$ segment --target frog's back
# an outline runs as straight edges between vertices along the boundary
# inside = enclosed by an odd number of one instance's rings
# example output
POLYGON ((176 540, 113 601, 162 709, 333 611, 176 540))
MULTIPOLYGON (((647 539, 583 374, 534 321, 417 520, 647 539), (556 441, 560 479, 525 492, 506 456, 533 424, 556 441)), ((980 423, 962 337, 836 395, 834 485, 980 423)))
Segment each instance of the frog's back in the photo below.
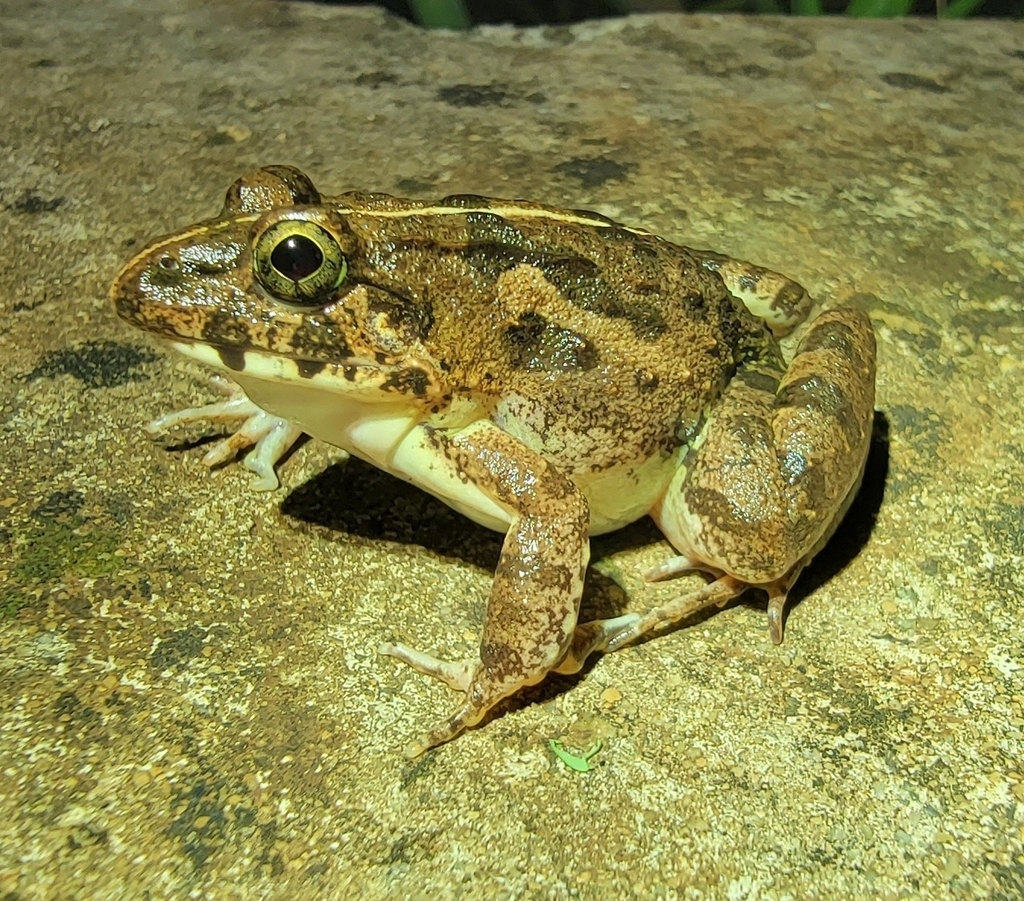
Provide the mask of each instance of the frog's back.
POLYGON ((763 327, 686 248, 622 226, 595 213, 557 210, 543 205, 458 195, 432 204, 400 201, 385 195, 357 194, 333 198, 362 251, 350 263, 353 278, 379 287, 426 311, 432 325, 424 337, 425 348, 445 369, 453 393, 487 398, 494 421, 577 476, 669 456, 690 439, 701 418, 734 372, 738 357, 767 336, 763 327))

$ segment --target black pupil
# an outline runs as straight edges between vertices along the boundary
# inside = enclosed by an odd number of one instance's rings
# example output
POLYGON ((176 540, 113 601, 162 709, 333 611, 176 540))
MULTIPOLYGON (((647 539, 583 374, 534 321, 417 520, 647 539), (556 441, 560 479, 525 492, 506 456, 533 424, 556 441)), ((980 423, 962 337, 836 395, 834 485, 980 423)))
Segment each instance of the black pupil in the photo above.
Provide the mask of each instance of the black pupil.
POLYGON ((323 254, 316 242, 303 235, 291 235, 277 244, 272 251, 270 259, 275 269, 285 277, 293 281, 299 281, 310 276, 320 268, 324 260, 323 254))

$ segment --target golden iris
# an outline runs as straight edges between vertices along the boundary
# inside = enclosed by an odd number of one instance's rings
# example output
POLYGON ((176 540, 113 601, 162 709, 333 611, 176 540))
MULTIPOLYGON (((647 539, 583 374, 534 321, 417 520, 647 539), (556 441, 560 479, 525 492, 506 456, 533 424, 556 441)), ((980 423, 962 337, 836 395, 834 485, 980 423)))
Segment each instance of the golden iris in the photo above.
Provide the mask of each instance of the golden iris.
POLYGON ((268 292, 281 301, 299 305, 322 305, 344 280, 347 270, 347 261, 335 237, 326 229, 314 222, 303 220, 282 220, 270 226, 258 237, 253 254, 253 264, 256 277, 268 292))

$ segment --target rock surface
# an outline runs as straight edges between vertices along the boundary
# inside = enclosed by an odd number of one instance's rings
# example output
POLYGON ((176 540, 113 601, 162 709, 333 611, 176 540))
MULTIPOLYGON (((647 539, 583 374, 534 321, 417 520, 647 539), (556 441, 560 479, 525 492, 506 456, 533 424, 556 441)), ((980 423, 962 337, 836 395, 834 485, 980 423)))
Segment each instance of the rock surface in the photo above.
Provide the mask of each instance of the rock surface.
MULTIPOLYGON (((414 898, 1017 898, 1024 895, 1024 578, 1024 288, 1024 24, 649 16, 553 29, 426 33, 375 11, 294 4, 12 0, 0 26, 3 123, 0 177, 0 613, 0 898, 414 898), (880 349, 876 440, 863 494, 835 541, 805 575, 781 648, 770 645, 758 598, 598 661, 579 679, 550 679, 484 726, 410 765, 399 750, 453 704, 450 693, 374 652, 380 640, 400 639, 454 657, 473 650, 500 539, 363 465, 332 466, 331 450, 308 442, 282 466, 283 491, 256 495, 238 465, 206 473, 192 444, 150 441, 141 429, 149 417, 211 396, 201 373, 118 323, 104 296, 118 264, 146 238, 217 211, 228 183, 268 161, 299 164, 326 193, 361 187, 426 198, 467 191, 594 209, 681 241, 753 260, 799 278, 822 303, 860 302, 876 322, 880 349), (589 774, 566 769, 547 748, 550 737, 576 750, 604 741, 589 774)), ((639 575, 668 551, 652 525, 643 523, 596 542, 584 616, 653 604, 691 583, 645 586, 639 575)))

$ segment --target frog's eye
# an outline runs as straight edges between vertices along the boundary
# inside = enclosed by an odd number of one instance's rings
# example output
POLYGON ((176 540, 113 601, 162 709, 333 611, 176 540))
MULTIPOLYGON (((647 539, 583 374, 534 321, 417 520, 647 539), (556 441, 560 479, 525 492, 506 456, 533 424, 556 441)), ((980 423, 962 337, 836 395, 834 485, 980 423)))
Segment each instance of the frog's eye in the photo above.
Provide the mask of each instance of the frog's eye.
POLYGON ((253 254, 253 264, 256 277, 268 292, 284 302, 305 306, 313 306, 323 304, 343 281, 347 271, 347 262, 335 236, 315 222, 300 220, 284 220, 271 225, 258 237, 253 254))

